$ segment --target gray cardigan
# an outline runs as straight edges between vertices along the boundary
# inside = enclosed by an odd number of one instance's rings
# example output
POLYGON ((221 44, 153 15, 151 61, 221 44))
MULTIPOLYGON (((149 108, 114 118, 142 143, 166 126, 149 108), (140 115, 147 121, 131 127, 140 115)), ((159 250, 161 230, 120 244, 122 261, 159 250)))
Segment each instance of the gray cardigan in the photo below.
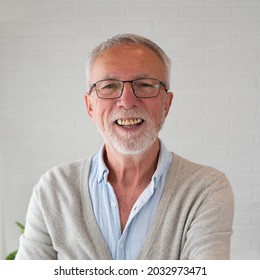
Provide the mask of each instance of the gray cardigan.
MULTIPOLYGON (((230 239, 232 232, 233 210, 233 196, 231 188, 224 174, 213 168, 193 163, 173 153, 173 161, 157 211, 139 255, 138 259, 229 259, 230 239)), ((88 176, 91 157, 77 162, 65 164, 50 170, 42 176, 39 182, 34 188, 27 215, 25 232, 20 239, 20 246, 16 259, 112 259, 97 223, 92 209, 91 200, 88 189, 88 176)))

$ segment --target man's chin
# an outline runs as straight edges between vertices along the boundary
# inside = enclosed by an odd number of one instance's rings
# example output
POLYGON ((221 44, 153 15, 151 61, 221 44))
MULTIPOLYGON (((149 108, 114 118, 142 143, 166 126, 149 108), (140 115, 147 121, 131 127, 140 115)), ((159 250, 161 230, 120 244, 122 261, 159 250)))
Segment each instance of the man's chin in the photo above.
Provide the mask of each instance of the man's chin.
POLYGON ((115 151, 116 150, 119 153, 125 156, 138 155, 142 154, 146 152, 146 149, 142 149, 134 148, 136 149, 123 147, 116 146, 118 147, 113 147, 115 151))
POLYGON ((127 141, 115 140, 107 142, 115 151, 123 155, 128 156, 135 155, 139 155, 143 154, 149 150, 155 141, 157 139, 147 139, 146 137, 145 141, 143 138, 143 140, 137 139, 139 140, 131 140, 133 139, 127 141))
POLYGON ((123 155, 139 155, 144 153, 148 151, 152 146, 158 138, 158 134, 156 133, 155 129, 147 129, 142 131, 129 132, 131 131, 122 133, 122 131, 106 132, 99 129, 99 131, 101 134, 106 144, 110 146, 113 150, 123 155))

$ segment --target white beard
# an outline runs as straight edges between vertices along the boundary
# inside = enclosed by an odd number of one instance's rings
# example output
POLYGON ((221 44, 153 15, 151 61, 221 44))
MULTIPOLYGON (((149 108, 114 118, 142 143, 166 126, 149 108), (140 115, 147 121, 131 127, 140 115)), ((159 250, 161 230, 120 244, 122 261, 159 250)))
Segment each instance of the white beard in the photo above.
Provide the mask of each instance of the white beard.
POLYGON ((150 116, 146 111, 142 111, 135 109, 126 110, 124 109, 114 111, 110 115, 108 121, 104 126, 104 128, 97 126, 100 133, 104 139, 105 143, 109 144, 111 146, 120 153, 127 155, 141 154, 147 151, 151 147, 158 137, 158 133, 160 129, 161 129, 165 119, 165 114, 163 109, 162 117, 160 121, 159 127, 157 127, 155 123, 152 122, 150 116), (120 135, 114 131, 114 127, 116 126, 115 121, 121 118, 140 118, 144 120, 144 124, 141 124, 142 128, 135 132, 132 132, 125 128, 125 133, 120 132, 120 135))

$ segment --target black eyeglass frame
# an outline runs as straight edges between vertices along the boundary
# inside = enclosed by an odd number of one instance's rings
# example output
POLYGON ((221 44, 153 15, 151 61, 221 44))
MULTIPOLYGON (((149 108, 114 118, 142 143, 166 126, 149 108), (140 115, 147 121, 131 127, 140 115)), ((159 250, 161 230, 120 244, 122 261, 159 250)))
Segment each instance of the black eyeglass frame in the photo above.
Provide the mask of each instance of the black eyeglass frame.
POLYGON ((153 78, 137 78, 139 79, 131 80, 126 80, 110 79, 106 79, 100 80, 90 86, 89 92, 89 96, 94 88, 95 88, 96 93, 99 98, 104 99, 117 99, 121 97, 124 89, 124 84, 127 82, 131 83, 131 85, 134 95, 138 98, 153 98, 157 97, 160 93, 160 89, 158 89, 158 94, 154 96, 140 97, 136 95, 134 88, 132 84, 133 84, 133 82, 140 80, 144 80, 146 79, 158 81, 161 87, 162 85, 165 90, 167 94, 168 93, 168 89, 165 83, 157 79, 153 78), (120 95, 117 97, 107 97, 109 98, 100 97, 96 88, 96 84, 99 82, 106 81, 111 81, 109 80, 114 81, 118 81, 123 83, 123 86, 120 95))

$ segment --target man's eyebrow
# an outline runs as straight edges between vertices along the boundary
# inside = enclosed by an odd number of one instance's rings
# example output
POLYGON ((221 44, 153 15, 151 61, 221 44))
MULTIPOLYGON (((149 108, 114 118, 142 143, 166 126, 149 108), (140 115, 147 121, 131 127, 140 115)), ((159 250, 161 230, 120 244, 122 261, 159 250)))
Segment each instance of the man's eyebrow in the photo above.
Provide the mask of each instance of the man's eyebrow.
MULTIPOLYGON (((149 76, 148 74, 144 72, 140 72, 140 73, 134 75, 129 78, 129 80, 132 80, 144 78, 152 78, 150 74, 149 76)), ((111 79, 122 80, 122 78, 117 75, 114 75, 108 74, 104 76, 101 80, 111 79)))

